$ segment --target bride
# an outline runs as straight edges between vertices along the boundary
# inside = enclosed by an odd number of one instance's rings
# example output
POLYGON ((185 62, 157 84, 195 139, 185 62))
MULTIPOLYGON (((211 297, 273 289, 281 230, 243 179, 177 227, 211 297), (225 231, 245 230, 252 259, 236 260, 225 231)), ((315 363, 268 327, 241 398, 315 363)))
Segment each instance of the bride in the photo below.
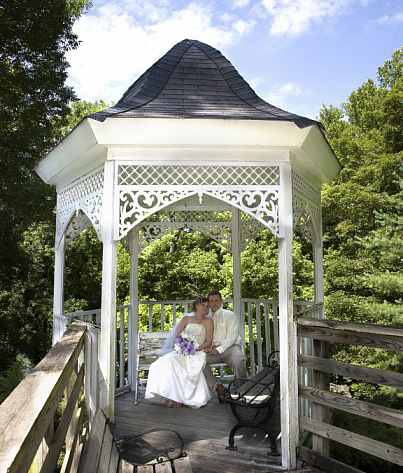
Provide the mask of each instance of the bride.
POLYGON ((181 319, 174 333, 174 341, 180 336, 196 339, 198 346, 194 354, 185 355, 175 352, 173 346, 171 351, 151 364, 149 372, 145 398, 155 398, 160 401, 166 402, 169 407, 179 407, 186 405, 194 408, 198 408, 206 404, 211 397, 210 391, 206 382, 203 371, 206 361, 206 355, 203 350, 212 346, 214 324, 211 318, 206 318, 209 310, 207 297, 199 296, 192 304, 193 313, 181 319))

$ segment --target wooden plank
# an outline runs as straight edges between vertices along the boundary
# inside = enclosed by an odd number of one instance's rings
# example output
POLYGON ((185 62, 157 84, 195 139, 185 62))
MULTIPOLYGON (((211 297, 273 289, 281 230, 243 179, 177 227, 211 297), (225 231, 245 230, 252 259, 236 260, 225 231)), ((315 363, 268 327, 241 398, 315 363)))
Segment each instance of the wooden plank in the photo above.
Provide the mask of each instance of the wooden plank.
POLYGON ((257 357, 258 371, 262 370, 263 365, 262 352, 262 347, 261 326, 261 322, 260 303, 256 301, 256 323, 257 345, 257 357))
MULTIPOLYGON (((134 473, 136 472, 136 469, 134 467, 134 466, 122 459, 121 459, 119 463, 118 473, 134 473)), ((138 469, 137 469, 138 472, 140 470, 138 469)), ((149 473, 152 473, 152 469, 151 472, 149 473)))
POLYGON ((112 434, 108 423, 106 423, 105 428, 102 444, 97 473, 109 473, 109 467, 112 451, 112 447, 114 442, 112 434))
POLYGON ((172 473, 172 469, 171 464, 169 461, 168 461, 161 463, 157 463, 154 465, 155 473, 172 473))
POLYGON ((66 455, 63 462, 62 468, 60 473, 70 473, 75 457, 77 456, 78 442, 84 411, 84 409, 81 405, 76 412, 71 424, 73 437, 70 451, 66 455))
POLYGON ((53 417, 67 382, 79 357, 83 344, 86 327, 73 323, 61 339, 48 353, 45 357, 34 369, 17 387, 0 406, 0 443, 2 447, 0 451, 0 471, 19 472, 28 470, 53 417))
POLYGON ((94 417, 92 424, 88 443, 87 448, 79 468, 79 472, 86 473, 96 472, 97 471, 100 455, 100 451, 103 439, 105 428, 106 423, 106 419, 104 415, 100 409, 98 409, 94 417))
MULTIPOLYGON (((139 473, 154 473, 154 469, 153 465, 141 465, 136 468, 136 472, 139 473)), ((121 473, 126 473, 126 472, 121 471, 123 472, 121 473)), ((130 471, 134 471, 135 470, 130 470, 130 471)), ((127 473, 129 473, 129 470, 128 471, 127 473)))
POLYGON ((159 340, 160 339, 164 339, 168 337, 170 332, 140 332, 139 335, 140 340, 153 339, 159 340))
POLYGON ((86 444, 87 434, 87 428, 83 427, 81 434, 80 434, 78 446, 75 451, 71 467, 71 471, 72 473, 76 473, 78 472, 80 463, 82 456, 83 451, 86 444))
POLYGON ((326 373, 335 374, 377 384, 380 384, 395 387, 403 390, 403 374, 356 365, 307 355, 298 355, 298 365, 326 372, 326 373))
POLYGON ((251 304, 249 301, 247 305, 248 313, 247 311, 248 317, 248 330, 249 334, 250 354, 250 374, 252 377, 255 376, 256 372, 255 367, 255 349, 253 333, 252 322, 252 317, 251 304))
POLYGON ((175 473, 192 473, 192 469, 191 464, 189 457, 182 457, 175 460, 174 459, 174 463, 175 473))
POLYGON ((121 389, 124 385, 124 381, 125 375, 124 377, 125 370, 124 347, 124 309, 120 309, 119 314, 120 315, 119 322, 120 323, 119 330, 119 386, 121 389))
POLYGON ((60 453, 66 437, 66 434, 71 423, 73 414, 80 390, 83 384, 84 374, 85 371, 84 364, 82 364, 66 406, 55 434, 53 438, 41 470, 41 473, 51 473, 55 470, 60 453))
POLYGON ((396 336, 403 339, 403 326, 397 326, 377 324, 371 324, 347 321, 342 321, 304 317, 300 317, 297 322, 299 326, 329 328, 335 330, 348 331, 366 334, 381 335, 396 336))
POLYGON ((279 327, 278 320, 279 312, 277 303, 273 303, 272 306, 273 321, 274 341, 274 350, 278 350, 280 349, 279 340, 279 327))
POLYGON ((309 418, 304 416, 300 416, 300 428, 346 445, 396 464, 403 466, 403 450, 392 446, 337 427, 315 420, 309 418))
POLYGON ((367 418, 398 427, 403 428, 403 412, 371 403, 355 399, 339 394, 333 393, 308 386, 299 386, 299 396, 309 399, 317 403, 367 418))
POLYGON ((264 302, 264 320, 265 336, 266 356, 266 363, 268 355, 272 352, 271 332, 270 319, 268 306, 268 302, 264 302))
POLYGON ((368 346, 376 348, 382 348, 394 351, 403 351, 403 328, 399 329, 395 328, 389 331, 394 334, 392 335, 383 332, 387 332, 386 328, 380 333, 368 333, 363 330, 343 330, 340 328, 326 326, 324 320, 312 319, 318 322, 315 324, 304 325, 299 322, 307 320, 302 318, 298 320, 298 336, 312 338, 332 342, 352 344, 353 345, 368 346))
POLYGON ((314 466, 316 466, 322 469, 328 473, 365 473, 363 471, 331 458, 323 456, 305 447, 300 446, 298 451, 298 455, 299 459, 303 460, 314 466))
MULTIPOLYGON (((313 386, 320 389, 328 389, 330 381, 329 373, 324 373, 318 370, 314 369, 312 375, 313 386)), ((313 450, 326 456, 330 456, 330 441, 320 436, 313 435, 313 450)), ((330 419, 329 409, 320 404, 315 403, 312 407, 312 418, 324 422, 328 422, 330 419)), ((327 342, 317 340, 313 340, 313 354, 318 357, 326 359, 329 357, 329 343, 327 342)))
POLYGON ((108 473, 116 473, 118 468, 119 460, 119 452, 117 448, 116 444, 113 440, 112 444, 112 448, 110 460, 109 464, 108 473))

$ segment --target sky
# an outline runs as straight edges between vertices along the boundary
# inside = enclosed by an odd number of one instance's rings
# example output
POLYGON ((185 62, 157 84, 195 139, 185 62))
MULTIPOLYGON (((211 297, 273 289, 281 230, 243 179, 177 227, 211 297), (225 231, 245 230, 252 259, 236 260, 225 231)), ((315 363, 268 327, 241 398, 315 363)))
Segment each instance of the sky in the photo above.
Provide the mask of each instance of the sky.
POLYGON ((74 28, 81 42, 79 48, 68 53, 67 58, 70 64, 68 82, 74 88, 79 99, 89 101, 103 100, 109 103, 117 102, 134 81, 173 46, 184 39, 196 39, 220 50, 262 99, 282 109, 316 119, 323 104, 339 106, 348 99, 349 95, 368 79, 377 80, 377 68, 391 57, 393 52, 403 46, 403 0, 222 0, 218 1, 152 0, 92 0, 93 7, 79 19, 74 28))

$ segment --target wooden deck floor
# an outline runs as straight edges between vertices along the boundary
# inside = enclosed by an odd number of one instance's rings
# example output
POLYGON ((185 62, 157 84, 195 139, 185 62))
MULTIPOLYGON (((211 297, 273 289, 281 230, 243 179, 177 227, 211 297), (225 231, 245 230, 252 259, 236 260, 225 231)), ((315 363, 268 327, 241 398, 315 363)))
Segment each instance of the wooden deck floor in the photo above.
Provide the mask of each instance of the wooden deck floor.
MULTIPOLYGON (((251 473, 284 471, 280 457, 266 454, 270 449, 270 442, 263 433, 248 429, 241 429, 235 439, 235 445, 239 447, 238 451, 229 451, 224 449, 228 444, 228 433, 235 424, 235 420, 228 405, 219 404, 217 399, 212 399, 207 405, 200 409, 182 408, 170 408, 140 398, 138 406, 134 404, 134 398, 132 393, 126 393, 116 398, 115 413, 115 438, 139 434, 148 429, 163 427, 176 430, 184 439, 184 448, 190 459, 192 467, 194 473, 251 473)), ((129 461, 143 464, 154 458, 156 445, 159 444, 160 449, 173 444, 174 435, 165 432, 146 436, 129 446, 123 455, 129 461)), ((274 422, 279 426, 279 416, 277 411, 274 422)), ((298 471, 312 472, 312 469, 302 469, 298 471)), ((278 452, 281 448, 278 439, 278 452)))

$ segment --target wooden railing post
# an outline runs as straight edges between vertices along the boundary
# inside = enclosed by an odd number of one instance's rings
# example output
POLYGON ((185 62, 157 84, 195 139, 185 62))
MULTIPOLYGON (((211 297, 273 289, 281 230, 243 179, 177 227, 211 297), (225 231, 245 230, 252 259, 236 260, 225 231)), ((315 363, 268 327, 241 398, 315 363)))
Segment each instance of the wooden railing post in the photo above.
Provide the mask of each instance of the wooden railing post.
MULTIPOLYGON (((313 369, 312 382, 314 388, 328 391, 330 383, 330 375, 327 373, 313 369)), ((312 438, 313 442, 313 451, 325 456, 330 456, 330 441, 322 436, 313 434, 312 438)), ((312 418, 319 421, 327 423, 330 421, 330 411, 328 407, 313 402, 312 411, 312 418)), ((313 340, 313 356, 328 359, 329 355, 329 342, 318 340, 313 340)))

